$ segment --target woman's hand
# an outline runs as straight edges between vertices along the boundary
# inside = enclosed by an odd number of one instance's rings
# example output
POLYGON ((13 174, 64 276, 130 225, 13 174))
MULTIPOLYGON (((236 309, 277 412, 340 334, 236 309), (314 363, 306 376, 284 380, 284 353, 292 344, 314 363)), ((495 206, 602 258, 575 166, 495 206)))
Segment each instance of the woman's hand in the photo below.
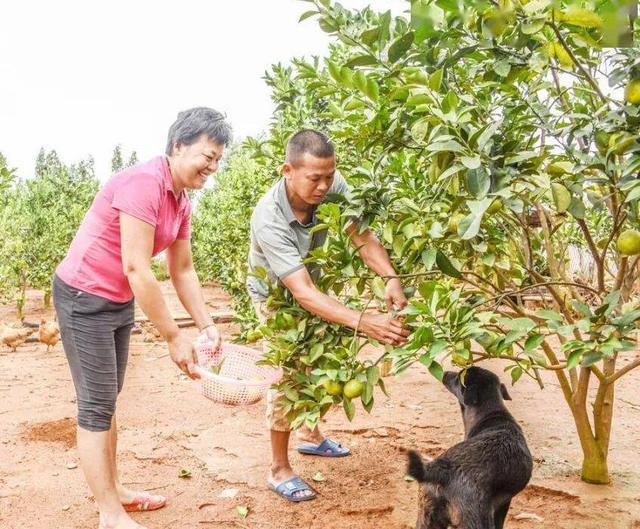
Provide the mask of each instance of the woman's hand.
POLYGON ((219 331, 216 326, 213 324, 204 328, 201 336, 213 344, 214 350, 218 350, 221 346, 221 336, 219 331))
POLYGON ((190 339, 181 332, 178 332, 175 336, 168 341, 168 345, 171 358, 178 367, 188 376, 192 379, 197 379, 201 376, 196 372, 195 367, 197 363, 197 359, 194 346, 190 339))

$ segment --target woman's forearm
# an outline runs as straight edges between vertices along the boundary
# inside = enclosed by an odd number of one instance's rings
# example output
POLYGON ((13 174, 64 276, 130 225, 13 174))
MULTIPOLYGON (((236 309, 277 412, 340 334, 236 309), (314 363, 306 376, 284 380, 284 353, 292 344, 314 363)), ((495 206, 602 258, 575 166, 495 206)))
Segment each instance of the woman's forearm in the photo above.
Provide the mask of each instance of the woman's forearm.
POLYGON ((134 294, 137 304, 166 340, 170 341, 179 334, 179 328, 171 316, 161 291, 160 286, 150 268, 134 269, 127 271, 127 277, 131 288, 134 294))
POLYGON ((214 324, 205 303, 200 282, 195 269, 192 269, 187 271, 177 274, 171 276, 172 283, 182 304, 193 319, 197 327, 201 330, 209 326, 214 324))

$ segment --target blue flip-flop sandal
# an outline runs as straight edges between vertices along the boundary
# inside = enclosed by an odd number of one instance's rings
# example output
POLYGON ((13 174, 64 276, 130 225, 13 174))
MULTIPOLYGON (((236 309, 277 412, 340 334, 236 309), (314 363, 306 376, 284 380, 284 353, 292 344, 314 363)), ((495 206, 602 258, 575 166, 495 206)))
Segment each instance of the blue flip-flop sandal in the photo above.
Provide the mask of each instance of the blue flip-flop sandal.
POLYGON ((307 483, 306 483, 298 476, 294 476, 294 477, 279 484, 280 485, 275 486, 270 483, 268 485, 269 489, 273 491, 281 497, 292 502, 298 502, 316 499, 316 495, 307 483), (304 496, 295 496, 295 493, 310 491, 312 494, 304 496))
POLYGON ((350 454, 350 450, 338 443, 326 437, 320 444, 306 443, 299 445, 297 449, 299 453, 307 455, 313 455, 325 457, 343 457, 350 454))

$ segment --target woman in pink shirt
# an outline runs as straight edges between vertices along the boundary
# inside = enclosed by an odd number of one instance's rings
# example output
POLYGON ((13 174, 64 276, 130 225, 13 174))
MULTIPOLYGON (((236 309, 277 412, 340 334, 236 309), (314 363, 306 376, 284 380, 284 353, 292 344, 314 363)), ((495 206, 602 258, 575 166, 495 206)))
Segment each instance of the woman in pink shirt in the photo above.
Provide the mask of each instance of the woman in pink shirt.
POLYGON ((224 149, 231 141, 231 128, 220 113, 208 108, 200 107, 181 112, 169 131, 166 154, 118 173, 99 192, 84 219, 63 262, 58 266, 54 280, 54 302, 61 330, 63 343, 77 394, 78 416, 77 439, 81 465, 100 512, 99 529, 144 529, 128 516, 127 511, 153 510, 163 507, 167 501, 164 497, 130 490, 122 485, 118 475, 116 461, 117 429, 115 416, 116 400, 122 388, 127 361, 130 335, 134 322, 134 299, 166 340, 172 360, 191 378, 197 377, 193 369, 196 359, 192 342, 179 328, 171 316, 151 267, 151 258, 166 249, 169 273, 179 298, 201 331, 218 344, 220 337, 205 305, 198 277, 193 265, 190 240, 191 206, 186 189, 202 189, 209 175, 216 171, 224 149))

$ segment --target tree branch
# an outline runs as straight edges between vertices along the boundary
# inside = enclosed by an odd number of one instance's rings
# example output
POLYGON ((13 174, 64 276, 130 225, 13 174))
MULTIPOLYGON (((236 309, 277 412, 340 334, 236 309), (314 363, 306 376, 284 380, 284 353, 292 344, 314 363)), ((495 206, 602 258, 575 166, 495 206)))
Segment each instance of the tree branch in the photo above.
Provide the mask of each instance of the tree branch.
POLYGON ((577 59, 573 51, 568 45, 557 26, 554 22, 546 22, 546 24, 550 26, 554 32, 558 40, 569 55, 571 59, 587 81, 594 89, 601 99, 603 103, 607 103, 608 99, 602 92, 599 86, 592 76, 577 59))
POLYGON ((605 382, 607 384, 612 384, 627 373, 635 368, 640 366, 640 358, 635 360, 611 375, 606 377, 605 382))

